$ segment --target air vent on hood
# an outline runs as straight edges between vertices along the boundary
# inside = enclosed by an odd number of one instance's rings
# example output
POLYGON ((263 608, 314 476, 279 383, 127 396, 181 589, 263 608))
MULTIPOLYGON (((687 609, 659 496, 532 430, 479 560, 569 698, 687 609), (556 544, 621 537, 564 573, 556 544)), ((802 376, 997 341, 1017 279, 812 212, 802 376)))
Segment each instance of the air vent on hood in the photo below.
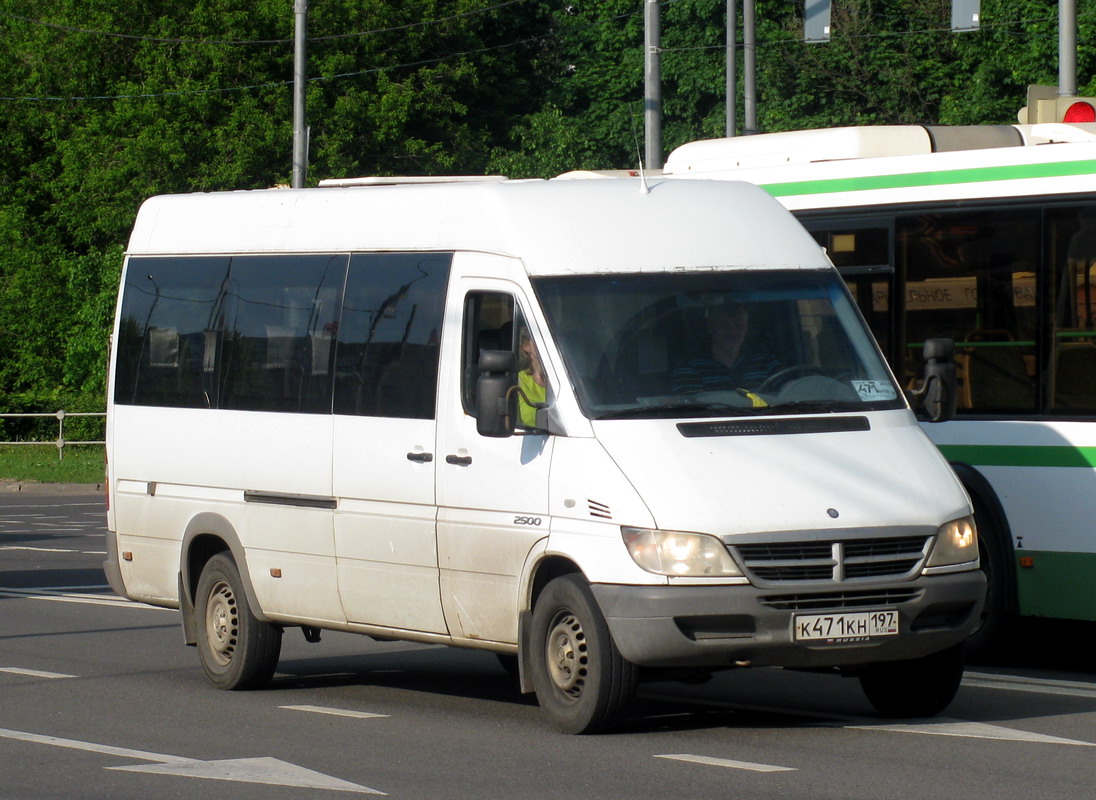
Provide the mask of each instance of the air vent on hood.
POLYGON ((711 437, 804 434, 833 432, 866 431, 870 430, 869 420, 861 415, 850 417, 827 417, 756 419, 711 422, 679 423, 677 427, 683 436, 691 438, 696 437, 711 437))

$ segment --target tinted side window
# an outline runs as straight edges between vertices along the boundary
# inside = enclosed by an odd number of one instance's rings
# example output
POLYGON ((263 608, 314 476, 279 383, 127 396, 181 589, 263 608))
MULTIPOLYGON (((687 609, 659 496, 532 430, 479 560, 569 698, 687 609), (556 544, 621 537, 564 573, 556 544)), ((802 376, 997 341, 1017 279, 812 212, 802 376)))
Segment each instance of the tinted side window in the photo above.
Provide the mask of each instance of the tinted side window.
POLYGON ((398 253, 394 254, 356 254, 351 256, 341 320, 339 324, 334 411, 340 414, 425 419, 434 418, 440 341, 451 254, 398 253))
POLYGON ((222 294, 228 283, 230 259, 223 257, 173 258, 134 258, 129 261, 123 293, 120 325, 116 343, 117 361, 114 390, 115 402, 123 404, 201 408, 216 408, 218 401, 217 348, 222 317, 222 294))
POLYGON ((331 413, 331 363, 340 297, 348 256, 281 256, 136 258, 130 260, 123 296, 114 400, 121 404, 321 413, 331 413))
POLYGON ((221 408, 247 410, 322 413, 331 413, 331 362, 347 256, 293 255, 233 257, 231 267, 231 277, 224 296, 221 353, 222 367, 221 408))

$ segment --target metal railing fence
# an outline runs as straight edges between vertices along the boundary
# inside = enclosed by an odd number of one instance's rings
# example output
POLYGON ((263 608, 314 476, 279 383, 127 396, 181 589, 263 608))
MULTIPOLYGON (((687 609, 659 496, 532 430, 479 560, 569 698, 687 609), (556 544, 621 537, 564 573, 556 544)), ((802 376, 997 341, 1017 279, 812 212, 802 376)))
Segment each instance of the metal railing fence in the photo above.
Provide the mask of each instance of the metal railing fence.
POLYGON ((62 410, 51 413, 0 413, 0 419, 9 418, 55 418, 57 422, 57 437, 53 440, 38 440, 0 441, 0 445, 11 445, 15 446, 30 445, 55 445, 58 451, 59 460, 63 460, 65 447, 72 445, 100 445, 106 443, 101 440, 69 440, 65 438, 64 430, 65 420, 74 417, 105 417, 105 412, 69 412, 62 410))

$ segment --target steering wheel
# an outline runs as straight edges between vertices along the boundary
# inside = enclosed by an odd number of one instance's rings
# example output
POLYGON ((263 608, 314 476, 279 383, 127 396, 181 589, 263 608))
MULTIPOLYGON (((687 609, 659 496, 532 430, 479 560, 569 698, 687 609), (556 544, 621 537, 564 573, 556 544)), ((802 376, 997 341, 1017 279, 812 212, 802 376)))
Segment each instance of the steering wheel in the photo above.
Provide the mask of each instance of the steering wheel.
POLYGON ((825 376, 825 371, 820 367, 809 364, 799 364, 781 369, 766 378, 756 389, 757 393, 771 391, 795 377, 815 374, 825 376))

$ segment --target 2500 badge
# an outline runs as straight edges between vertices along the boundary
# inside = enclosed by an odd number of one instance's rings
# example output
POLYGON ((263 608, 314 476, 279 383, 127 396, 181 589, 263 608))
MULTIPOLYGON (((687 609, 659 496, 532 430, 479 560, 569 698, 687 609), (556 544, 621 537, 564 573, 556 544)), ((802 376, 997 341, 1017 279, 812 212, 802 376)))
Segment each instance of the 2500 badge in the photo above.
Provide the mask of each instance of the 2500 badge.
POLYGON ((515 516, 514 520, 514 524, 517 525, 539 526, 543 523, 540 517, 524 516, 515 516))

